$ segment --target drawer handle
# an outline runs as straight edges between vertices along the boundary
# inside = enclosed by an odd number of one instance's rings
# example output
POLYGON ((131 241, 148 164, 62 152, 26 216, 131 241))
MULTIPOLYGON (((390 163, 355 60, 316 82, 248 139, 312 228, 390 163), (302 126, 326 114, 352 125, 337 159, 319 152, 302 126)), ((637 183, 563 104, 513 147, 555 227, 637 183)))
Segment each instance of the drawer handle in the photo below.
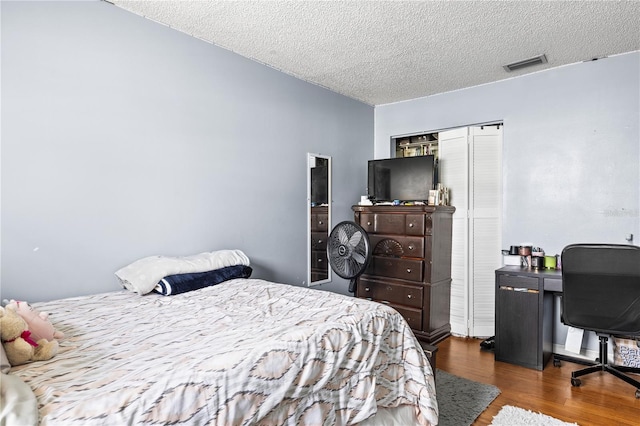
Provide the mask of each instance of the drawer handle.
POLYGON ((368 288, 367 286, 365 289, 366 292, 369 292, 370 290, 369 286, 368 288))
POLYGON ((322 238, 321 240, 320 238, 318 241, 318 244, 322 244, 323 242, 322 238))
POLYGON ((380 301, 380 303, 388 305, 391 303, 387 301, 380 301))
POLYGON ((321 221, 318 222, 319 225, 323 225, 323 222, 321 221))
POLYGON ((407 270, 407 274, 408 272, 409 274, 413 271, 409 268, 407 268, 406 272, 407 270))
POLYGON ((413 228, 414 227, 414 223, 410 223, 409 226, 409 228, 413 228))
POLYGON ((409 298, 407 299, 409 299, 413 298, 412 297, 411 293, 410 295, 409 293, 407 297, 409 298))
POLYGON ((323 261, 322 257, 321 259, 320 257, 318 260, 318 263, 322 263, 323 261))
POLYGON ((413 245, 409 245, 408 248, 410 251, 413 251, 415 247, 413 245))
POLYGON ((369 220, 367 223, 367 226, 371 226, 371 222, 369 220))

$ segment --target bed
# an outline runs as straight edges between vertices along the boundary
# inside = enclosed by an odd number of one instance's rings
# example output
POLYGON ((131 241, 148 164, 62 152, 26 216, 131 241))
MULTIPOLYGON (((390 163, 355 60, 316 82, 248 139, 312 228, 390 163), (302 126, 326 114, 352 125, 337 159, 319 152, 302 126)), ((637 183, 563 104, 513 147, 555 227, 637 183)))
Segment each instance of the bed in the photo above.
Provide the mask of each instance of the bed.
POLYGON ((320 425, 375 424, 376 419, 398 410, 410 412, 416 424, 437 425, 438 415, 433 372, 425 353, 401 315, 386 305, 333 293, 250 278, 231 278, 219 283, 169 296, 152 292, 141 296, 130 289, 34 304, 34 308, 49 312, 54 326, 65 334, 57 355, 50 360, 11 367, 9 375, 20 379, 30 387, 36 397, 40 424, 88 425, 163 424, 216 425, 320 425))

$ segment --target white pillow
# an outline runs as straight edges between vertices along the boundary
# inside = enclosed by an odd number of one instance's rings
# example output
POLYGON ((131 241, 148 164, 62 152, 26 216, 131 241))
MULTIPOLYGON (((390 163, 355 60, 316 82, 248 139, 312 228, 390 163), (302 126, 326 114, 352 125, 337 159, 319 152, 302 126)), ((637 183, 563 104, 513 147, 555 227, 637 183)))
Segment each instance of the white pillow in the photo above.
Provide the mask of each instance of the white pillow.
POLYGON ((11 364, 9 362, 5 352, 4 347, 1 343, 0 345, 0 372, 5 374, 8 373, 11 368, 11 364))
POLYGON ((201 253, 196 255, 181 257, 152 256, 140 259, 116 271, 115 275, 120 281, 123 287, 142 295, 151 292, 162 279, 171 275, 187 273, 207 272, 229 266, 242 265, 249 266, 249 258, 240 250, 220 250, 218 251, 201 253))
POLYGON ((39 417, 37 406, 37 399, 31 388, 20 378, 14 375, 1 373, 0 382, 0 425, 37 425, 39 417))

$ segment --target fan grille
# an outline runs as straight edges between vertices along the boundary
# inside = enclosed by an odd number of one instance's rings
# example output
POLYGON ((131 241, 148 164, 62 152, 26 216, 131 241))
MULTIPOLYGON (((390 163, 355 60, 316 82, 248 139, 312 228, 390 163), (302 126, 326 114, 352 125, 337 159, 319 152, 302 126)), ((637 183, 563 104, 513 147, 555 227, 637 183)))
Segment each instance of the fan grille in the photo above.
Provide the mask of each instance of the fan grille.
POLYGON ((327 248, 327 254, 329 262, 334 272, 341 277, 347 279, 352 279, 363 273, 369 263, 370 255, 370 245, 368 237, 365 231, 359 225, 354 222, 345 221, 338 224, 331 232, 328 239, 327 248))

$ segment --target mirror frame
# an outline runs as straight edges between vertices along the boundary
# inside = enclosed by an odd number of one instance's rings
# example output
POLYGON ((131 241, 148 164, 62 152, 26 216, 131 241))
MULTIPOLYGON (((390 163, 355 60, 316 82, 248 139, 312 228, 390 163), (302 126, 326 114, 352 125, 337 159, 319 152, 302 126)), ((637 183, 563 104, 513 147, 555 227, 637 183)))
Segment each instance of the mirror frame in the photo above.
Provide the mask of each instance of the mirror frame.
POLYGON ((313 153, 307 153, 307 286, 309 287, 318 285, 332 281, 332 269, 327 261, 327 278, 322 280, 312 281, 312 233, 311 229, 312 205, 312 178, 311 171, 316 165, 316 158, 327 159, 327 212, 328 216, 327 221, 327 238, 331 230, 332 202, 332 160, 330 156, 313 153))

